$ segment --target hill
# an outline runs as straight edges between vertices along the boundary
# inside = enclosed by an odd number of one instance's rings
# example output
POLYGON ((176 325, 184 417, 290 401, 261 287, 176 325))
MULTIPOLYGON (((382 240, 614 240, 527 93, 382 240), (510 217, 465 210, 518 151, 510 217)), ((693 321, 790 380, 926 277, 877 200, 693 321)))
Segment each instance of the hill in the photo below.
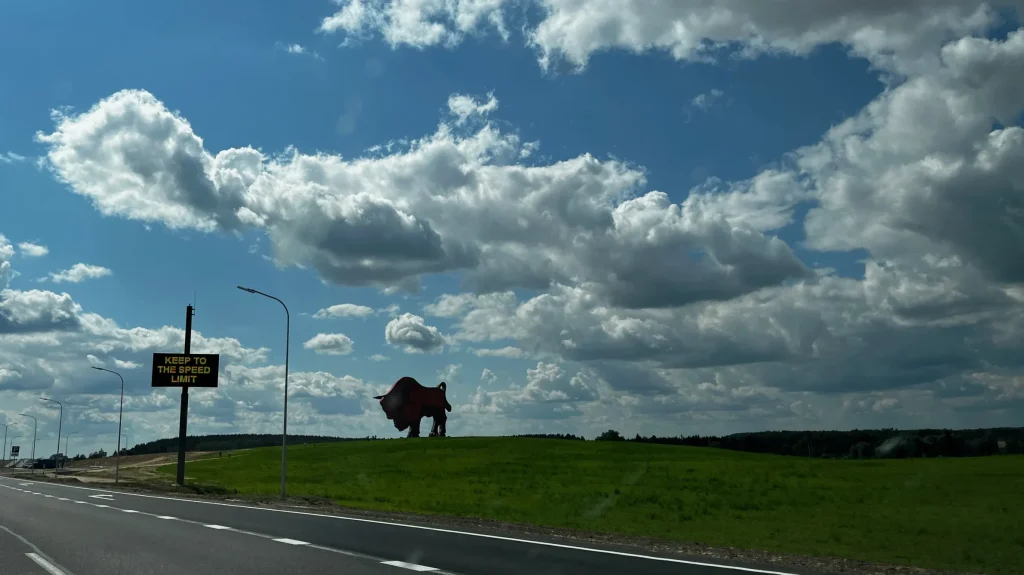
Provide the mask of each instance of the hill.
MULTIPOLYGON (((1019 529, 1019 511, 1024 505, 1024 456, 894 460, 828 460, 743 453, 711 448, 657 445, 620 441, 560 441, 536 438, 450 438, 309 444, 289 448, 289 494, 326 498, 346 507, 452 515, 707 544, 996 574, 1016 573, 1024 545, 1019 529)), ((264 448, 191 463, 187 468, 188 482, 220 490, 273 497, 279 490, 280 448, 264 448)), ((159 470, 173 475, 174 465, 159 470)))

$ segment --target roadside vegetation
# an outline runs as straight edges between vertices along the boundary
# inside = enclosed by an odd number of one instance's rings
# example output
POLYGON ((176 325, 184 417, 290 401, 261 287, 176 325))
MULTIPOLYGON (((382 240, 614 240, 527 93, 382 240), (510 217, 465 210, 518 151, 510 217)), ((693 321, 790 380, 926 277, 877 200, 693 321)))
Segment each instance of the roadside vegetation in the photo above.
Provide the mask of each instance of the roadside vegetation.
MULTIPOLYGON (((342 506, 378 510, 453 515, 708 544, 998 575, 1017 573, 1024 553, 1024 535, 1020 510, 1024 508, 1024 455, 962 458, 921 458, 886 460, 819 459, 620 441, 565 441, 525 438, 452 438, 307 444, 288 447, 288 494, 327 498, 342 506)), ((261 448, 189 463, 187 479, 196 485, 254 495, 275 495, 280 489, 280 448, 261 448)), ((158 471, 173 476, 174 464, 158 471)))

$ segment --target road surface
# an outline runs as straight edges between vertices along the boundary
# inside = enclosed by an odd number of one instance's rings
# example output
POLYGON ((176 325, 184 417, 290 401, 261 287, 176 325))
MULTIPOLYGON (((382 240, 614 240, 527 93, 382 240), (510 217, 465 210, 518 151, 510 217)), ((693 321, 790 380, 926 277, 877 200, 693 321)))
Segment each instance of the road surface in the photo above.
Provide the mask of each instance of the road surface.
POLYGON ((792 575, 776 568, 760 568, 714 565, 700 559, 691 560, 645 555, 624 550, 578 546, 490 533, 473 533, 372 520, 97 489, 5 477, 0 479, 0 572, 48 575, 169 574, 297 574, 398 575, 411 572, 469 575, 664 575, 792 575))

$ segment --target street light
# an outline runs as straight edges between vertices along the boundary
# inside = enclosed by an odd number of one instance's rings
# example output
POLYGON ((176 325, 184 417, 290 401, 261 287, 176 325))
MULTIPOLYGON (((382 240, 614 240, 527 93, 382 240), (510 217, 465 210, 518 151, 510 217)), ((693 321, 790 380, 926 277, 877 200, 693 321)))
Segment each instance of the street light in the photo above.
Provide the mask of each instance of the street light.
POLYGON ((118 444, 116 454, 115 484, 119 484, 119 463, 120 443, 123 409, 123 404, 124 382, 123 377, 117 372, 101 367, 92 366, 92 369, 109 372, 118 376, 121 381, 121 389, 119 415, 118 444))
POLYGON ((7 462, 7 440, 8 428, 10 424, 3 424, 5 431, 4 442, 3 447, 3 451, 0 455, 0 461, 7 462))
POLYGON ((285 498, 286 492, 286 476, 287 462, 286 458, 287 438, 287 412, 288 390, 289 353, 290 343, 290 314, 286 305, 278 298, 251 288, 247 288, 242 286, 237 286, 238 289, 249 293, 261 295, 274 300, 281 304, 286 313, 286 345, 285 368, 284 404, 283 413, 282 449, 281 470, 281 496, 285 498))
MULTIPOLYGON (((69 442, 70 436, 77 432, 73 431, 65 436, 65 451, 64 449, 65 463, 69 457, 69 442)), ((65 466, 66 468, 66 463, 65 466)))
POLYGON ((19 415, 32 418, 34 420, 33 435, 33 442, 31 452, 32 468, 32 472, 34 475, 35 467, 35 447, 36 441, 37 421, 36 417, 31 415, 25 414, 19 414, 19 415))
MULTIPOLYGON (((40 397, 40 400, 57 403, 60 407, 59 416, 59 422, 57 442, 57 446, 56 455, 60 456, 60 438, 62 427, 62 404, 58 400, 42 397, 40 397)), ((56 478, 56 462, 55 460, 54 475, 56 478)))

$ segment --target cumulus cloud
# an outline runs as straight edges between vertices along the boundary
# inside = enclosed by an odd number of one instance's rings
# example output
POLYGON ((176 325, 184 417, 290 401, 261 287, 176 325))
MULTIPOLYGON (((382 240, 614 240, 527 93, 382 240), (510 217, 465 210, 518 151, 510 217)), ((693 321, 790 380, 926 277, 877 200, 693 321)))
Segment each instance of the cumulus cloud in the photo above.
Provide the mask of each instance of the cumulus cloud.
MULTIPOLYGON (((616 302, 632 306, 675 305, 695 300, 727 298, 809 273, 786 244, 739 218, 726 218, 711 191, 694 194, 681 204, 673 204, 663 191, 636 194, 645 181, 643 171, 616 160, 600 161, 589 154, 548 165, 526 167, 513 163, 525 150, 515 134, 503 134, 487 120, 474 132, 461 134, 446 123, 402 152, 350 161, 324 154, 304 155, 294 149, 273 158, 251 148, 236 148, 210 154, 186 121, 146 91, 121 91, 79 115, 56 113, 57 131, 37 136, 48 148, 48 161, 54 173, 75 192, 90 198, 101 212, 179 228, 231 231, 254 226, 268 233, 277 264, 311 266, 332 283, 415 289, 422 274, 464 270, 466 286, 481 293, 517 287, 543 289, 556 282, 600 282, 616 302)), ((765 183, 755 180, 735 184, 735 195, 757 202, 765 183)), ((774 222, 786 220, 788 207, 776 204, 774 222)), ((791 191, 781 194, 794 201, 800 194, 791 191)))
POLYGON ((344 318, 352 318, 365 317, 375 314, 374 309, 369 307, 355 304, 345 303, 335 305, 319 310, 312 316, 317 319, 344 318))
POLYGON ((30 242, 20 242, 18 245, 18 249, 21 254, 27 257, 41 257, 48 254, 49 250, 46 246, 37 244, 30 242))
MULTIPOLYGON (((539 20, 523 23, 527 43, 537 50, 539 62, 547 70, 562 61, 581 71, 594 54, 614 48, 639 53, 655 50, 666 52, 679 60, 713 62, 729 55, 752 58, 764 54, 807 55, 819 46, 835 43, 846 45, 853 54, 870 59, 878 66, 909 72, 929 62, 938 46, 949 39, 980 31, 997 19, 999 8, 1021 8, 1020 0, 914 0, 899 2, 824 3, 813 0, 784 0, 767 4, 758 0, 724 2, 713 0, 685 0, 652 3, 647 0, 533 0, 541 15, 539 20)), ((320 31, 359 39, 377 34, 394 48, 459 44, 467 35, 497 32, 507 40, 505 21, 518 0, 458 0, 451 2, 409 2, 402 0, 351 0, 342 3, 338 11, 321 22, 320 31)))
POLYGON ((719 99, 724 95, 724 92, 718 89, 713 89, 708 92, 699 94, 692 99, 690 103, 691 107, 703 111, 707 110, 719 99))
POLYGON ((70 268, 59 272, 51 273, 45 278, 55 283, 78 283, 90 279, 95 279, 105 277, 111 275, 112 271, 105 267, 81 263, 77 263, 70 268))
POLYGON ((379 34, 393 47, 402 45, 419 48, 437 45, 455 46, 467 35, 476 33, 480 27, 485 26, 507 39, 508 35, 503 16, 503 0, 455 0, 443 2, 435 1, 419 2, 379 0, 339 0, 339 10, 323 19, 317 31, 327 33, 344 33, 347 40, 358 40, 373 34, 379 34))
POLYGON ((333 355, 347 355, 353 352, 353 343, 352 339, 345 335, 340 333, 318 333, 312 338, 303 343, 303 347, 312 350, 318 354, 333 355))
MULTIPOLYGON (((514 418, 551 419, 560 419, 580 415, 578 404, 599 399, 595 381, 582 372, 571 376, 560 365, 541 362, 534 368, 528 369, 525 385, 515 385, 506 390, 490 391, 479 388, 471 395, 469 403, 465 407, 471 413, 484 413, 499 414, 514 418)), ((490 379, 486 371, 481 379, 490 379)))
POLYGON ((425 324, 424 318, 409 313, 405 313, 389 321, 385 328, 385 338, 388 344, 399 348, 408 353, 433 352, 440 351, 445 343, 445 338, 436 327, 425 324))

